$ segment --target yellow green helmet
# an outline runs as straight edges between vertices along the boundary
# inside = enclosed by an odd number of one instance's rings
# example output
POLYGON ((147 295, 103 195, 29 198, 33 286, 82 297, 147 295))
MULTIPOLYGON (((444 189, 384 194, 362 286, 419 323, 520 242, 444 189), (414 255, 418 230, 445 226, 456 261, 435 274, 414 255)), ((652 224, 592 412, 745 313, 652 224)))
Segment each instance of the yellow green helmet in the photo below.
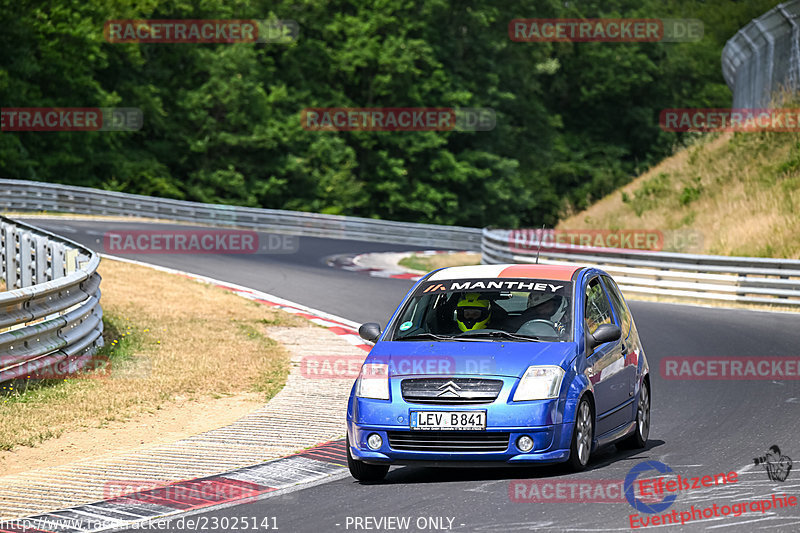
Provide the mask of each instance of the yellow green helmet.
POLYGON ((458 328, 463 332, 481 329, 485 328, 491 317, 491 303, 479 293, 467 293, 460 298, 457 304, 456 313, 456 317, 458 328))

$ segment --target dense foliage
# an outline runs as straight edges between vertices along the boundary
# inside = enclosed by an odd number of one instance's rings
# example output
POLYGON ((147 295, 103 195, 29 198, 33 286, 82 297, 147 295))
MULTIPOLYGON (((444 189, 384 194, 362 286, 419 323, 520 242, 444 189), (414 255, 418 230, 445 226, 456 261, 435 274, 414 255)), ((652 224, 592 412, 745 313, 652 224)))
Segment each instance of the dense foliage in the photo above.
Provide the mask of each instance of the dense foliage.
POLYGON ((778 3, 773 0, 594 0, 574 1, 374 0, 359 2, 336 0, 109 0, 32 2, 23 0, 0 0, 0 104, 4 107, 71 106, 140 107, 144 114, 144 128, 137 132, 0 132, 0 177, 42 180, 190 200, 473 226, 553 225, 562 214, 586 205, 670 152, 681 139, 658 128, 659 110, 670 107, 722 107, 730 105, 730 93, 721 76, 720 51, 738 28, 778 3), (692 17, 705 22, 705 38, 695 43, 526 43, 510 41, 506 27, 513 18, 600 17, 692 17), (300 110, 315 107, 490 107, 497 111, 497 128, 488 132, 312 132, 300 127, 300 110), (103 38, 103 23, 110 19, 266 19, 271 17, 298 21, 300 37, 290 44, 111 44, 103 38))

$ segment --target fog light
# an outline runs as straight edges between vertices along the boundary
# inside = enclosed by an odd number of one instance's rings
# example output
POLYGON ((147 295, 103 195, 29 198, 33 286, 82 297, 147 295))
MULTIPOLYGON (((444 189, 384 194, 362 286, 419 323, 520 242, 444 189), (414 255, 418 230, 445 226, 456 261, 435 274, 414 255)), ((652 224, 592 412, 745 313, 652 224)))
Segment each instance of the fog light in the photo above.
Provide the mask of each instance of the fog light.
POLYGON ((532 450, 534 443, 533 439, 526 435, 522 435, 524 436, 519 437, 517 441, 517 446, 521 451, 526 453, 532 450))
POLYGON ((373 450, 377 450, 381 448, 382 444, 382 438, 377 433, 373 433, 368 436, 367 443, 368 447, 373 450))

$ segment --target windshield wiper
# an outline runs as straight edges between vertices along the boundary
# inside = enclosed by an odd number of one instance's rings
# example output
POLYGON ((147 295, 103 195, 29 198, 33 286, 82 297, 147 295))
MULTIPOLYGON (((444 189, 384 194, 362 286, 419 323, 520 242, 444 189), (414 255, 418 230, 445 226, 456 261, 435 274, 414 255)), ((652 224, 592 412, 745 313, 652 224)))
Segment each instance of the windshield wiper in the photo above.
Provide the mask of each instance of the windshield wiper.
POLYGON ((539 337, 531 335, 518 334, 500 330, 496 331, 478 332, 471 334, 468 332, 463 334, 460 338, 469 337, 485 337, 506 338, 527 341, 538 341, 542 342, 539 337))
POLYGON ((431 339, 435 340, 454 341, 480 341, 477 338, 473 339, 448 335, 439 335, 427 332, 420 333, 402 337, 398 337, 394 339, 395 341, 414 340, 424 340, 431 339))

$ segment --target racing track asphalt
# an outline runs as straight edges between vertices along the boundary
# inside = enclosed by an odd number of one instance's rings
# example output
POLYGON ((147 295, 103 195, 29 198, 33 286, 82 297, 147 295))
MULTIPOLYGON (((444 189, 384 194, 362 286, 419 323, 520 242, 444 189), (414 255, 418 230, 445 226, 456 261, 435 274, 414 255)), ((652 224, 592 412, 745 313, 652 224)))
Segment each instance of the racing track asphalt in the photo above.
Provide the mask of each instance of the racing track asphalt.
MULTIPOLYGON (((786 455, 800 460, 800 431, 796 422, 800 406, 800 381, 681 381, 661 379, 658 362, 666 356, 797 356, 800 341, 797 315, 642 302, 630 304, 650 363, 653 394, 652 423, 648 448, 638 452, 619 452, 613 446, 595 454, 589 469, 581 474, 567 474, 557 467, 529 469, 439 469, 395 467, 381 484, 361 484, 348 477, 263 500, 203 513, 207 517, 275 517, 280 531, 296 532, 367 531, 354 528, 356 517, 410 517, 412 527, 404 531, 442 531, 450 524, 455 531, 609 531, 630 529, 628 515, 635 512, 628 503, 511 502, 508 485, 514 479, 565 480, 620 480, 641 460, 656 460, 668 464, 675 472, 685 476, 700 476, 732 471, 741 472, 737 485, 683 493, 669 510, 735 502, 778 493, 800 496, 800 468, 796 467, 785 483, 773 482, 752 461, 776 443, 786 455), (417 518, 445 517, 442 527, 415 528, 417 518)), ((410 250, 409 246, 303 237, 296 255, 142 255, 132 258, 248 286, 356 321, 376 320, 383 324, 410 286, 411 281, 377 278, 360 273, 338 270, 326 266, 323 259, 332 254, 410 250)), ((800 506, 763 514, 751 513, 666 529, 688 531, 719 529, 723 531, 800 531, 800 506)), ((99 250, 105 230, 154 228, 151 224, 45 220, 37 219, 30 222, 99 250)))
MULTIPOLYGON (((305 237, 299 237, 299 246, 296 253, 280 254, 125 254, 114 253, 110 254, 215 278, 259 290, 298 303, 359 322, 376 321, 385 325, 400 299, 405 295, 410 285, 406 280, 380 278, 328 267, 323 259, 338 254, 395 251, 422 250, 427 248, 390 244, 305 237)), ((126 230, 130 231, 164 229, 188 230, 192 226, 133 222, 87 221, 14 217, 31 224, 64 236, 103 253, 103 234, 108 231, 126 230)))

